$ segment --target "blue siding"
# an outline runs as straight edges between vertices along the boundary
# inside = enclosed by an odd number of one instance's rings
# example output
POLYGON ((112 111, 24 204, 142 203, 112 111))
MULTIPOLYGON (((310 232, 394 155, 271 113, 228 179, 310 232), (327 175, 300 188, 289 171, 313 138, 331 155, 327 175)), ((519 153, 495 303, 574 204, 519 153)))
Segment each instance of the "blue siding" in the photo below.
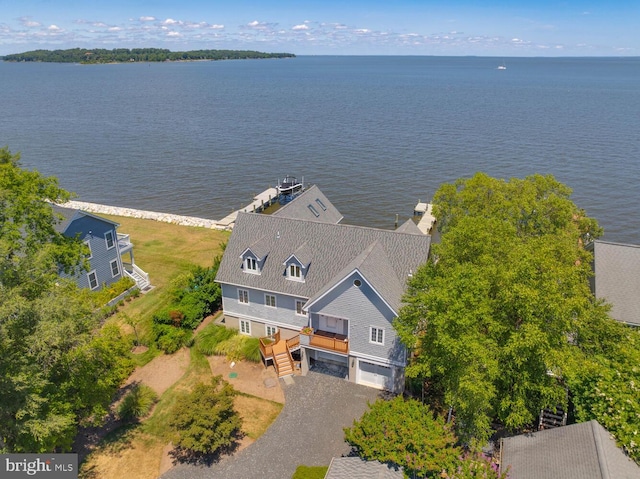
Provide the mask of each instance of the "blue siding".
MULTIPOLYGON (((67 228, 64 234, 70 237, 77 237, 82 241, 88 241, 90 244, 92 256, 89 262, 90 264, 89 271, 95 270, 97 277, 99 286, 96 291, 107 285, 117 281, 122 278, 123 272, 122 262, 120 257, 117 240, 117 234, 113 224, 105 221, 104 222, 89 216, 83 216, 72 222, 67 228), (114 247, 108 250, 105 235, 110 231, 112 233, 114 242, 114 247), (110 264, 113 260, 117 260, 120 274, 113 277, 110 264)), ((78 285, 83 288, 89 288, 87 273, 83 271, 77 278, 78 285)))
POLYGON ((223 313, 230 315, 280 324, 297 330, 308 324, 308 320, 306 316, 296 315, 295 301, 302 298, 295 297, 248 288, 222 284, 223 313), (243 289, 249 292, 249 304, 240 303, 238 300, 238 289, 243 289), (265 294, 276 295, 276 308, 270 307, 265 305, 265 294))
POLYGON ((312 305, 310 313, 315 325, 319 313, 349 320, 349 347, 351 355, 363 355, 404 365, 406 361, 405 347, 401 344, 392 325, 395 314, 381 299, 377 294, 358 273, 353 273, 325 296, 312 305), (384 329, 384 345, 370 343, 371 326, 384 329), (353 284, 355 279, 361 279, 361 286, 357 287, 353 284))

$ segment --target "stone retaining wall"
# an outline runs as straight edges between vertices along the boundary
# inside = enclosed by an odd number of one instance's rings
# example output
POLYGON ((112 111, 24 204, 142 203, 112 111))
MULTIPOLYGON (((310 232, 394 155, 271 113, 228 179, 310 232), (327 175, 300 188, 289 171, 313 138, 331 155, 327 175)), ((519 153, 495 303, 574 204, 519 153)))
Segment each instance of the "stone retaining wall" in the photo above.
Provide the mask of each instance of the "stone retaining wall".
POLYGON ((60 206, 83 210, 88 212, 118 216, 139 218, 144 219, 149 219, 163 222, 181 225, 223 230, 227 228, 219 223, 215 220, 157 212, 118 207, 78 201, 70 201, 60 206))

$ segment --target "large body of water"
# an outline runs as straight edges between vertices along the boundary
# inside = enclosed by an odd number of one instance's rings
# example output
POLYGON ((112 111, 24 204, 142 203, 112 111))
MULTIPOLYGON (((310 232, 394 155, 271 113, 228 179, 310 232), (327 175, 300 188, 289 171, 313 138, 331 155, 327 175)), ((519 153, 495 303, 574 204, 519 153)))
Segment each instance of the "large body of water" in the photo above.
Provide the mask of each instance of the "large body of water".
POLYGON ((288 173, 318 185, 345 216, 346 223, 392 228, 397 213, 401 220, 409 217, 417 200, 429 200, 440 184, 481 171, 496 177, 523 177, 532 173, 551 174, 574 190, 573 200, 604 227, 606 240, 640 244, 640 58, 506 58, 507 70, 496 70, 503 59, 471 57, 317 57, 279 60, 100 65, 0 63, 0 144, 21 152, 23 165, 58 177, 62 185, 84 201, 217 219, 250 202, 252 197, 288 173))

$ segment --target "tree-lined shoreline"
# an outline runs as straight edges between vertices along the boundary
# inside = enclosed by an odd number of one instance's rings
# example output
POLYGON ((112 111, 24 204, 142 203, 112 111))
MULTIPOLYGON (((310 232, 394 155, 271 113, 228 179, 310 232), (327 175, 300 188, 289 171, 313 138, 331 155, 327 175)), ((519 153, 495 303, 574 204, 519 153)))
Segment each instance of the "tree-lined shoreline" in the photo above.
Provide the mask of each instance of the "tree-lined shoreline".
POLYGON ((105 49, 92 49, 74 48, 63 50, 37 50, 7 55, 1 58, 7 62, 42 62, 96 64, 111 63, 146 62, 183 61, 205 61, 251 59, 294 58, 294 53, 269 53, 247 50, 197 50, 181 52, 173 52, 167 49, 151 48, 139 48, 131 49, 121 48, 109 50, 105 49))

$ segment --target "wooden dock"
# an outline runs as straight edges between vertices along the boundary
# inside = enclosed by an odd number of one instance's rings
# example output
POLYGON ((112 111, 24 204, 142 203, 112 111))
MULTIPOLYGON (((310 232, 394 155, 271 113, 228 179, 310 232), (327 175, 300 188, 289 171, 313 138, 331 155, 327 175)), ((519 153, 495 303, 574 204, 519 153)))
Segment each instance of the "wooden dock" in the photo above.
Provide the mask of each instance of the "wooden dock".
POLYGON ((414 216, 419 216, 420 219, 417 225, 420 231, 424 234, 430 234, 436 219, 432 214, 432 204, 424 203, 419 201, 414 209, 414 216))
POLYGON ((260 212, 278 200, 278 192, 275 187, 271 187, 254 197, 252 203, 242 208, 231 213, 224 218, 217 222, 221 226, 227 229, 231 229, 240 211, 245 212, 260 212))

